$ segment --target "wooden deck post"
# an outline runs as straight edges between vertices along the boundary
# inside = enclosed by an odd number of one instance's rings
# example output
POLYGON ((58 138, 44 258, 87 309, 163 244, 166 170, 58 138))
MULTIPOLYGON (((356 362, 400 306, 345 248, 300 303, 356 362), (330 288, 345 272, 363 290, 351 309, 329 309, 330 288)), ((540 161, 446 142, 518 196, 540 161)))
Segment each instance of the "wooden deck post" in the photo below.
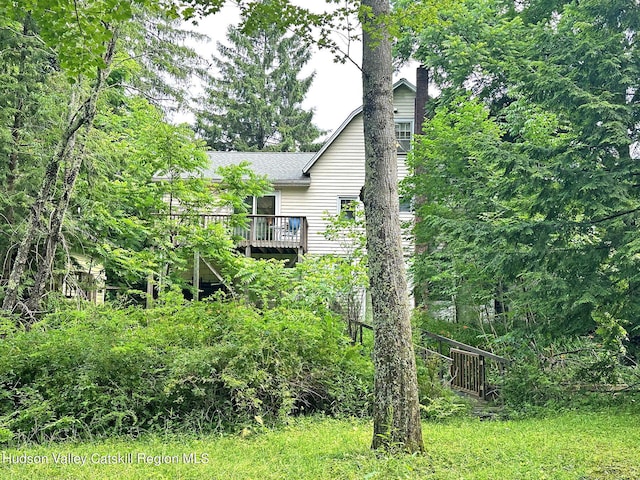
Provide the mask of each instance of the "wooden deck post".
POLYGON ((146 300, 146 308, 149 309, 153 307, 153 298, 154 284, 153 273, 150 273, 147 277, 146 300))
POLYGON ((193 297, 194 302, 199 300, 200 280, 200 256, 199 251, 195 250, 194 252, 193 265, 193 276, 192 283, 194 288, 193 297))

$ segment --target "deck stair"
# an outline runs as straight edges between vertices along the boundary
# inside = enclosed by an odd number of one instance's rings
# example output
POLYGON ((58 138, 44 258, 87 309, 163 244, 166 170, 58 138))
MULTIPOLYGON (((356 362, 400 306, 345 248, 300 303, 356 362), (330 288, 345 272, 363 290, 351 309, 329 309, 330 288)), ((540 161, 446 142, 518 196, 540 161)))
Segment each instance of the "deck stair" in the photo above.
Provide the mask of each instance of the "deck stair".
POLYGON ((486 373, 491 361, 501 374, 510 362, 508 359, 489 352, 428 331, 421 331, 422 343, 437 342, 437 354, 450 363, 451 387, 457 390, 482 400, 493 400, 497 395, 497 388, 489 384, 486 373))
MULTIPOLYGON (((450 376, 452 388, 463 393, 484 401, 494 400, 497 396, 497 388, 488 382, 486 372, 491 361, 501 374, 510 362, 509 359, 455 340, 427 331, 421 331, 421 345, 414 345, 417 354, 423 358, 434 357, 448 365, 447 370, 450 376), (437 351, 423 345, 429 341, 437 343, 437 351)), ((354 326, 358 329, 361 342, 363 328, 373 330, 372 326, 363 322, 354 322, 354 326)), ((354 341, 357 341, 357 333, 354 341)))

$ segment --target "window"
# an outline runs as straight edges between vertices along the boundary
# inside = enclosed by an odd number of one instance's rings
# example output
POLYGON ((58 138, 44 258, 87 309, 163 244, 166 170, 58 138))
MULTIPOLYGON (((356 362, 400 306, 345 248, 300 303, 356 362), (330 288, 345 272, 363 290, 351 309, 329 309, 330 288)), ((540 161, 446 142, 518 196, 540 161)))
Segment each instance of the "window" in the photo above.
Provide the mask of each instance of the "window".
POLYGON ((245 198, 244 202, 246 206, 248 215, 270 215, 272 216, 277 215, 277 195, 266 195, 261 197, 256 197, 250 196, 245 198))
POLYGON ((395 121, 395 133, 398 151, 401 153, 405 153, 409 151, 411 143, 412 133, 412 122, 408 121, 395 121))
POLYGON ((399 211, 402 213, 408 213, 412 212, 412 203, 410 198, 400 197, 399 202, 399 211))
POLYGON ((358 197, 352 196, 342 196, 338 198, 338 214, 343 214, 345 218, 350 219, 355 219, 355 212, 357 205, 358 197))

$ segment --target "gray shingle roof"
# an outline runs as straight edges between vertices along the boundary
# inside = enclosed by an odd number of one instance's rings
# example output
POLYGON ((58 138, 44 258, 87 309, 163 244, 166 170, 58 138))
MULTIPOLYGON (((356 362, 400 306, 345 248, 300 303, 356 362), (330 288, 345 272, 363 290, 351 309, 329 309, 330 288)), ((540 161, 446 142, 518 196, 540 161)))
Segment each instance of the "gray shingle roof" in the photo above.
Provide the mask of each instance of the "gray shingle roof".
POLYGON ((220 176, 215 173, 218 167, 233 165, 246 161, 251 164, 251 168, 256 174, 265 175, 275 186, 294 185, 306 186, 310 185, 310 177, 303 174, 303 168, 314 156, 314 152, 229 152, 209 151, 208 155, 210 162, 210 166, 202 172, 204 177, 219 180, 220 176))

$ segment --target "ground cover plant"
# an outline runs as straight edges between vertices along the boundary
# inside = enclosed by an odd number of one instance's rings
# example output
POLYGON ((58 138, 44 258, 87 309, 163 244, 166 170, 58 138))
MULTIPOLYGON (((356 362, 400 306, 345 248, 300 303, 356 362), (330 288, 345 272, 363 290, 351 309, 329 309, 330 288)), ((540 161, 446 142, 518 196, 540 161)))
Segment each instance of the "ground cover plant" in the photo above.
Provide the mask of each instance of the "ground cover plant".
POLYGON ((85 443, 54 443, 1 450, 0 477, 10 479, 59 479, 82 478, 119 479, 289 479, 481 479, 628 480, 640 477, 640 433, 637 428, 640 412, 636 407, 564 413, 560 415, 509 421, 485 421, 469 418, 423 424, 426 451, 424 455, 387 455, 369 450, 371 424, 366 420, 340 420, 328 418, 298 418, 285 427, 243 434, 204 436, 147 436, 136 440, 117 438, 85 443), (10 463, 22 455, 49 459, 48 463, 32 464, 10 463), (86 464, 54 464, 54 453, 59 458, 86 457, 86 464), (118 453, 124 460, 117 464, 118 453))

